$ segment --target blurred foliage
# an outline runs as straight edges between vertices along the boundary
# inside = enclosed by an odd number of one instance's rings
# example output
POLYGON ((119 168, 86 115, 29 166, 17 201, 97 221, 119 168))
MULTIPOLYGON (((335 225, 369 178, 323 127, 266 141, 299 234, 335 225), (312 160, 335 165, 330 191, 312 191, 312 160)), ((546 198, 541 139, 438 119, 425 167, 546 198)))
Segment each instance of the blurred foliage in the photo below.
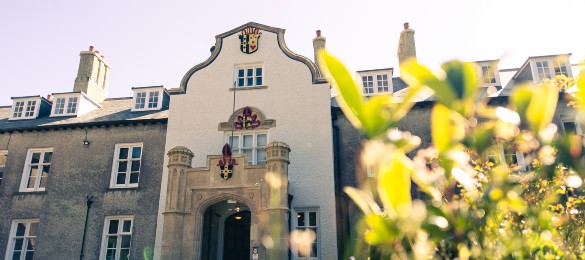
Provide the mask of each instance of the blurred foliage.
POLYGON ((389 95, 377 96, 366 99, 361 95, 358 85, 341 62, 323 51, 320 55, 321 68, 331 79, 338 92, 337 101, 350 122, 366 136, 362 161, 376 173, 375 184, 361 188, 346 187, 345 191, 363 212, 363 219, 355 228, 358 234, 350 254, 358 259, 445 259, 449 258, 514 259, 580 259, 585 258, 585 200, 582 183, 585 176, 582 136, 558 130, 552 122, 561 96, 570 98, 581 118, 585 113, 585 71, 575 80, 560 76, 537 85, 526 84, 515 87, 509 98, 507 107, 488 106, 488 100, 480 98, 479 78, 474 64, 455 61, 445 63, 438 74, 411 59, 401 65, 401 77, 409 86, 408 92, 401 101, 389 95), (399 122, 414 105, 413 98, 425 87, 434 91, 436 98, 431 114, 432 147, 418 150, 414 158, 408 158, 406 154, 418 148, 421 142, 419 138, 397 128, 399 122), (411 181, 425 194, 425 198, 415 200, 411 196, 411 181), (527 167, 517 161, 522 157, 527 167), (576 85, 577 91, 569 92, 576 85))

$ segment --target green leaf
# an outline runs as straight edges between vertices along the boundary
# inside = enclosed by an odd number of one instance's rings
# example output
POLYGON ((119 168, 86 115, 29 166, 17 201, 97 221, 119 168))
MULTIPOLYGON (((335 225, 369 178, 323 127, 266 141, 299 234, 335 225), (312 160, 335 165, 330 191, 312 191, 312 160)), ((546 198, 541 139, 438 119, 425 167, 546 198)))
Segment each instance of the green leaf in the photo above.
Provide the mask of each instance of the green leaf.
POLYGON ((424 66, 419 64, 413 59, 404 62, 400 67, 401 73, 401 78, 410 86, 420 86, 418 85, 426 86, 430 88, 434 91, 436 96, 439 101, 445 104, 449 104, 456 99, 456 94, 450 85, 446 82, 436 77, 429 69, 424 66))
POLYGON ((452 142, 451 138, 452 133, 450 127, 451 123, 450 116, 451 110, 445 106, 441 104, 436 104, 433 109, 431 115, 431 132, 433 143, 439 152, 442 153, 448 150, 452 146, 452 142))
POLYGON ((456 94, 459 99, 474 99, 474 96, 477 90, 477 84, 478 80, 477 76, 476 71, 473 65, 459 61, 450 61, 442 65, 442 69, 446 72, 446 79, 450 84, 453 88, 456 94))
POLYGON ((531 127, 532 133, 538 134, 540 130, 547 127, 551 123, 555 113, 557 105, 558 99, 558 92, 557 88, 552 87, 548 86, 540 86, 533 89, 532 98, 526 114, 527 119, 531 127))
POLYGON ((365 216, 365 220, 366 224, 371 228, 365 235, 365 239, 369 244, 376 245, 388 243, 392 243, 395 236, 393 234, 393 229, 386 221, 382 216, 378 215, 369 215, 365 216))
POLYGON ((579 75, 576 81, 576 84, 578 88, 578 90, 576 94, 579 100, 578 101, 579 105, 580 103, 579 109, 583 111, 584 109, 585 111, 585 70, 582 70, 579 74, 579 75))
POLYGON ((526 116, 532 95, 532 92, 529 85, 522 85, 524 86, 519 86, 514 89, 509 98, 510 101, 514 107, 516 112, 518 113, 521 119, 523 126, 527 126, 528 121, 526 116))
POLYGON ((377 179, 378 192, 385 209, 390 208, 398 211, 409 210, 412 202, 410 191, 411 181, 410 176, 414 169, 414 166, 410 160, 402 153, 395 152, 391 155, 390 159, 380 163, 380 167, 378 173, 378 181, 377 179))
POLYGON ((347 118, 357 129, 361 128, 361 117, 363 102, 363 98, 355 81, 347 69, 338 59, 324 51, 320 51, 318 54, 320 63, 319 64, 321 69, 324 73, 324 75, 330 74, 335 81, 330 83, 336 88, 339 94, 336 99, 347 118))
POLYGON ((366 215, 368 215, 381 212, 381 210, 374 200, 371 194, 365 191, 351 187, 347 186, 348 187, 344 187, 344 191, 354 202, 362 211, 366 215))
POLYGON ((391 121, 390 116, 390 112, 388 106, 391 101, 389 96, 384 95, 380 96, 375 96, 369 99, 363 106, 361 121, 363 128, 366 133, 367 137, 372 138, 377 136, 385 132, 388 128, 391 121))

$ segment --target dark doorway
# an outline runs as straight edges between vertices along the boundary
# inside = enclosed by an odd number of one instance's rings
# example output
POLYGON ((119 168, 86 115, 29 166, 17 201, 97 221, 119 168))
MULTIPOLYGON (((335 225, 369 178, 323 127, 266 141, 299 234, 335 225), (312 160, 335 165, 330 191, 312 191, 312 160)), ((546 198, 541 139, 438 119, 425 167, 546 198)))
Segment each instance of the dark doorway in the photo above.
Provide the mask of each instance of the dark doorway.
POLYGON ((241 211, 231 215, 225 220, 224 237, 224 241, 223 260, 246 260, 250 259, 250 211, 241 211))

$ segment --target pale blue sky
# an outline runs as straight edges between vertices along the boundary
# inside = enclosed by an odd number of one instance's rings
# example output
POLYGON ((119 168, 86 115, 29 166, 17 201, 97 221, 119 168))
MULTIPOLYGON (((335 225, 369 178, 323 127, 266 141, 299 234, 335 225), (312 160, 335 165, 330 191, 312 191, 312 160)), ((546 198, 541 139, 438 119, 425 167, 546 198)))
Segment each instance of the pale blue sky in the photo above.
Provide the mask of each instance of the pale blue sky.
POLYGON ((292 51, 313 59, 312 41, 316 29, 321 29, 326 38, 329 52, 341 58, 353 70, 397 67, 396 51, 402 24, 407 21, 416 32, 417 55, 420 61, 435 68, 448 59, 478 60, 501 59, 500 69, 519 67, 530 56, 573 52, 571 62, 575 63, 585 58, 585 19, 585 0, 542 0, 464 0, 346 1, 342 0, 314 1, 303 0, 289 1, 276 0, 238 1, 136 1, 111 0, 89 1, 70 0, 33 1, 29 0, 15 1, 1 0, 0 8, 0 105, 11 105, 10 97, 47 94, 72 91, 79 60, 79 52, 94 44, 112 66, 109 90, 109 97, 131 96, 131 87, 162 85, 168 88, 177 87, 182 77, 189 69, 207 58, 215 36, 250 21, 286 29, 286 43, 292 51))

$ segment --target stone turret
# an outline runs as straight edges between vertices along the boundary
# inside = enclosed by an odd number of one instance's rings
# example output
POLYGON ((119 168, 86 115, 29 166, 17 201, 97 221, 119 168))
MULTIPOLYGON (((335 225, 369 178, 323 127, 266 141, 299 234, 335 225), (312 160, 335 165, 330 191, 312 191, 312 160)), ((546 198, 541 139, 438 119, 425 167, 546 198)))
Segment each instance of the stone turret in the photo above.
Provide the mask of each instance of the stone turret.
POLYGON ((191 167, 192 160, 194 153, 186 147, 182 146, 178 146, 171 149, 167 154, 169 157, 168 169, 169 167, 167 190, 167 198, 165 212, 184 212, 185 208, 184 193, 186 189, 187 177, 186 170, 191 167))
POLYGON ((97 50, 95 50, 94 46, 90 46, 88 51, 84 51, 80 52, 80 60, 78 72, 74 85, 73 92, 83 92, 93 101, 100 104, 107 96, 107 90, 109 75, 111 67, 105 60, 105 57, 97 50))
POLYGON ((401 64, 411 58, 416 58, 416 54, 415 39, 414 37, 415 31, 409 28, 409 23, 404 23, 404 30, 401 32, 398 47, 397 56, 398 54, 399 64, 401 64))
MULTIPOLYGON (((326 52, 326 38, 321 36, 321 30, 317 30, 316 33, 317 36, 314 39, 313 37, 314 56, 314 60, 317 65, 319 65, 318 56, 318 51, 321 50, 325 50, 326 52)), ((323 76, 319 68, 319 77, 322 78, 323 76)))
POLYGON ((270 229, 270 235, 275 244, 273 248, 269 250, 269 259, 288 259, 288 240, 289 220, 290 209, 288 203, 288 169, 290 148, 285 142, 271 142, 266 147, 266 161, 267 171, 266 180, 269 186, 269 204, 266 210, 268 214, 270 227, 280 227, 279 230, 270 229))

